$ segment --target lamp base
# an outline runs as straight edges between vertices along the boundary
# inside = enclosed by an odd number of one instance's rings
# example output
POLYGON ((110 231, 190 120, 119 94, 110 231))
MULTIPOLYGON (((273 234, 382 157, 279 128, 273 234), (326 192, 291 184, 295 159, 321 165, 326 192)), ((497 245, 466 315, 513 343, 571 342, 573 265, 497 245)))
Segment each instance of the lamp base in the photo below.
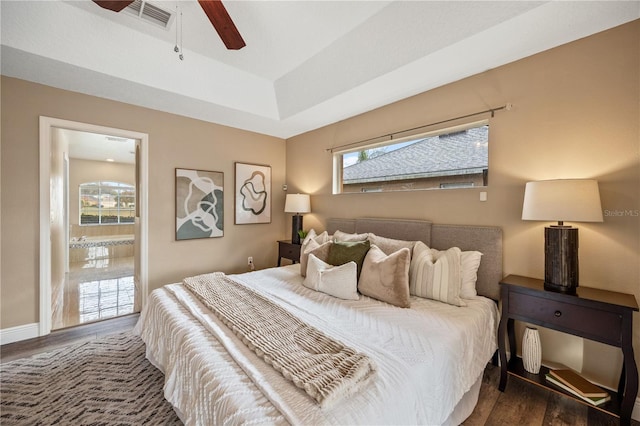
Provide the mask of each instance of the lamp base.
POLYGON ((293 244, 301 244, 299 233, 297 232, 303 229, 303 216, 298 214, 292 216, 292 237, 291 239, 293 244))
POLYGON ((567 226, 553 226, 545 228, 545 277, 544 288, 547 290, 569 294, 575 294, 579 283, 578 244, 578 229, 567 226))
POLYGON ((555 284, 546 282, 544 282, 544 289, 548 291, 557 292, 567 294, 576 294, 576 287, 572 287, 555 284))

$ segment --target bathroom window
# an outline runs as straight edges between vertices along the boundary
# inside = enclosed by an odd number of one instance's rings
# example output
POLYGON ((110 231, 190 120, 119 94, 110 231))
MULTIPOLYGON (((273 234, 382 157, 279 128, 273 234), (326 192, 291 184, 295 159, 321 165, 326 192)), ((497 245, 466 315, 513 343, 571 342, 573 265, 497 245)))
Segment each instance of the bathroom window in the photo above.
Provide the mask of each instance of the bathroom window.
POLYGON ((80 213, 80 225, 100 225, 133 223, 135 218, 135 187, 126 183, 105 181, 97 182, 84 183, 80 185, 79 209, 80 213))

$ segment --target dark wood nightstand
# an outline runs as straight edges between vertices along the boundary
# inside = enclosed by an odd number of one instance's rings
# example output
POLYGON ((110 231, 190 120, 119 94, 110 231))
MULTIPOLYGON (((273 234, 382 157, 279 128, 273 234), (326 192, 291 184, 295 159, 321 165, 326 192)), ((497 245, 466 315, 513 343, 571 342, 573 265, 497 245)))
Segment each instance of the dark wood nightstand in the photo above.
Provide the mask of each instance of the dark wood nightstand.
POLYGON ((294 244, 289 240, 278 240, 279 250, 277 266, 281 266, 281 259, 283 258, 290 259, 293 263, 300 262, 301 244, 294 244))
POLYGON ((638 372, 634 357, 632 342, 632 328, 633 312, 638 310, 638 303, 633 295, 586 287, 578 287, 576 296, 544 290, 543 280, 514 275, 509 275, 500 282, 501 288, 502 313, 498 333, 499 352, 501 367, 501 373, 499 389, 504 392, 509 374, 560 393, 573 397, 570 393, 562 391, 546 382, 545 375, 549 370, 543 366, 537 375, 525 371, 520 358, 516 356, 516 343, 514 327, 514 319, 567 333, 621 348, 623 353, 623 365, 617 393, 612 395, 611 401, 597 407, 584 402, 589 406, 619 417, 621 425, 629 425, 634 404, 638 390, 638 372), (507 348, 512 356, 507 364, 507 348))

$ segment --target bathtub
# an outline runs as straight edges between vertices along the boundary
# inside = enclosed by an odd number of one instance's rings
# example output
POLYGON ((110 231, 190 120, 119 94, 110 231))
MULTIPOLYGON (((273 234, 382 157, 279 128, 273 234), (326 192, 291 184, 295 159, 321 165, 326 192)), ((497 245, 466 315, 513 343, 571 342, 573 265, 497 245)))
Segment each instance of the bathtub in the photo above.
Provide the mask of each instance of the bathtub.
POLYGON ((84 237, 72 238, 70 242, 70 249, 81 248, 95 247, 119 245, 134 245, 134 235, 120 235, 84 237))
POLYGON ((95 236, 72 238, 69 245, 69 262, 81 262, 89 260, 110 258, 129 257, 134 255, 134 235, 130 234, 123 235, 95 236))

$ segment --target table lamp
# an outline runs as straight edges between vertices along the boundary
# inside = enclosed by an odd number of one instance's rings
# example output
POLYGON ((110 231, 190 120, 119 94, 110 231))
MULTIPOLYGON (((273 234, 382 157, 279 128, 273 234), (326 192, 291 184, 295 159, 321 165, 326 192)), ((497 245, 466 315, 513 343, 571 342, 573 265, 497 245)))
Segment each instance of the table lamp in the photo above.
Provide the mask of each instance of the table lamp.
POLYGON ((301 243, 298 231, 303 230, 303 218, 300 213, 310 213, 310 196, 307 194, 287 194, 285 204, 285 213, 294 213, 292 220, 292 243, 297 244, 301 243))
POLYGON ((545 270, 544 289, 569 294, 575 294, 579 283, 578 242, 578 229, 570 226, 564 225, 564 221, 578 222, 602 222, 603 218, 597 181, 586 179, 558 179, 554 180, 535 181, 526 183, 522 214, 522 220, 551 221, 557 221, 558 224, 545 227, 545 270))

